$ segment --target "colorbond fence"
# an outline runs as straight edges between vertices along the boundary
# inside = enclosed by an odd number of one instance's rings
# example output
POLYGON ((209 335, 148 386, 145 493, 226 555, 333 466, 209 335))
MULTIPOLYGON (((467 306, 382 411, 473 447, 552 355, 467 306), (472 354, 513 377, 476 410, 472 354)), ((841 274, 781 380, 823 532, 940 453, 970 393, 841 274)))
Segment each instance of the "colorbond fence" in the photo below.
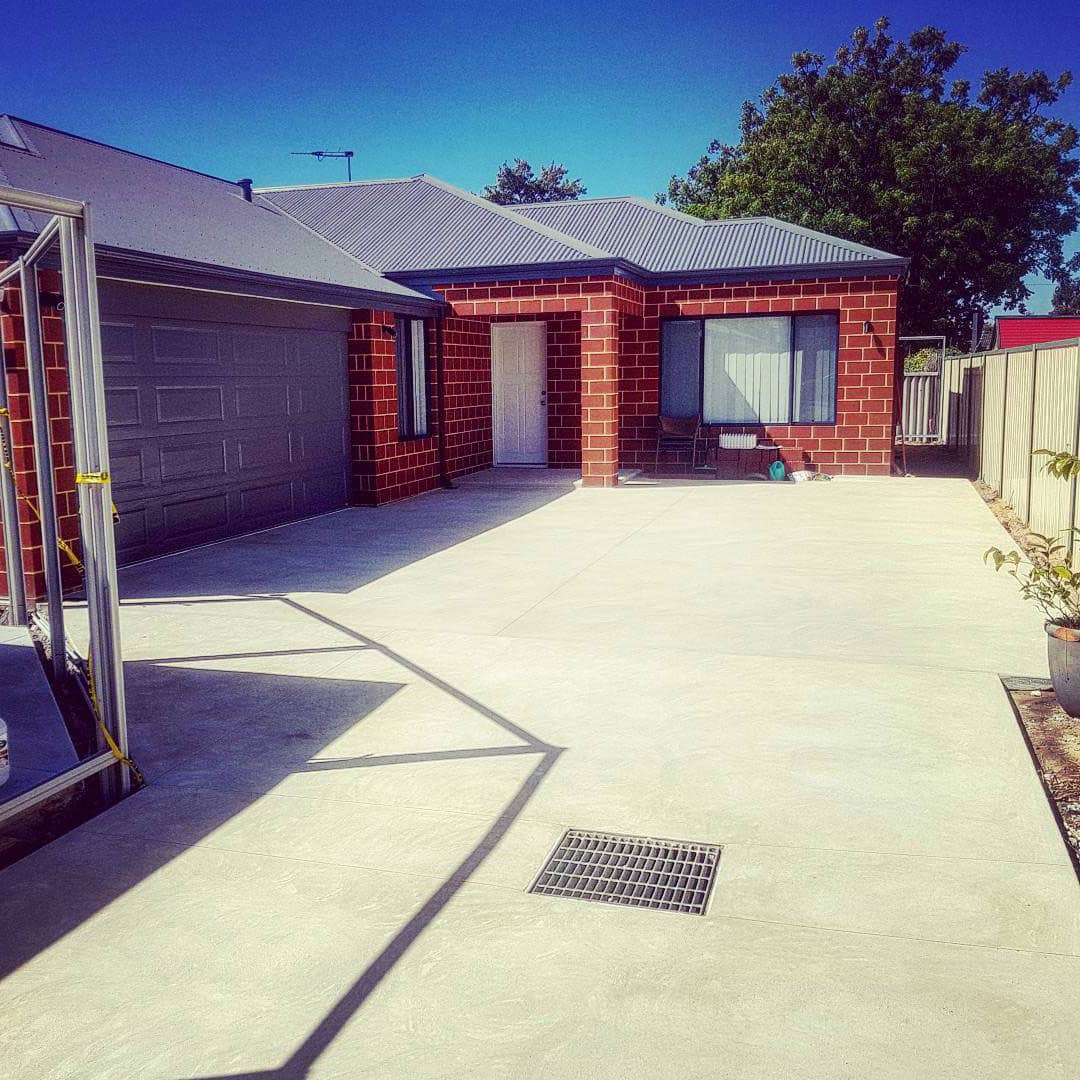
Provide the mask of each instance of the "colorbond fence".
POLYGON ((1022 348, 946 358, 942 372, 940 442, 968 454, 972 472, 993 490, 1036 532, 1052 535, 1080 525, 1076 481, 1066 482, 1048 476, 1032 452, 1039 449, 1080 453, 1080 338, 1022 348))
POLYGON ((902 429, 905 440, 910 443, 932 443, 938 441, 939 429, 939 414, 941 399, 941 375, 936 371, 905 372, 903 383, 902 412, 902 429))

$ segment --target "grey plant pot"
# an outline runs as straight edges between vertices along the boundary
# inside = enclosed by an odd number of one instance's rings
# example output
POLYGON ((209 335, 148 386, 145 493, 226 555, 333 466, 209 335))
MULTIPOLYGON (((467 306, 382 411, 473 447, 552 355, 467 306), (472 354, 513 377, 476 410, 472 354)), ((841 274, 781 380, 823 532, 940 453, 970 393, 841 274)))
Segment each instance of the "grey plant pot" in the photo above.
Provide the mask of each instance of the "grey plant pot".
POLYGON ((1080 717, 1080 631, 1062 627, 1048 620, 1044 625, 1048 638, 1048 661, 1051 680, 1058 703, 1071 717, 1080 717))

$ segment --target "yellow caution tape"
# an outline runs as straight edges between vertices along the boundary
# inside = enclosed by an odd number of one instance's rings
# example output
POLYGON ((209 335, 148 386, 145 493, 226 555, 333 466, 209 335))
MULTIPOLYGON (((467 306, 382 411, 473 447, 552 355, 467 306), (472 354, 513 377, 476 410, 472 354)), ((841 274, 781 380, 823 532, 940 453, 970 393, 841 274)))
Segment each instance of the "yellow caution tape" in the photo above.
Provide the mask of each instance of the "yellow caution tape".
POLYGON ((136 781, 141 785, 145 782, 141 771, 131 757, 123 753, 104 723, 100 715, 100 709, 97 697, 92 658, 88 649, 87 668, 89 694, 92 708, 99 728, 105 740, 108 747, 116 759, 130 769, 136 781))
MULTIPOLYGON (((109 749, 117 760, 129 768, 138 783, 144 783, 143 775, 131 757, 123 753, 101 718, 94 677, 92 659, 88 649, 87 666, 87 678, 90 701, 96 722, 109 749)), ((6 433, 2 424, 0 424, 0 465, 10 473, 14 487, 15 475, 6 433)), ((80 574, 85 575, 85 568, 82 561, 67 541, 57 536, 58 547, 80 574)), ((75 482, 87 484, 101 484, 109 482, 109 473, 78 473, 75 482)), ((35 503, 30 498, 19 493, 16 488, 16 497, 26 505, 38 523, 42 524, 42 517, 35 503)), ((10 417, 10 410, 0 406, 0 417, 10 417)), ((112 513, 114 523, 119 523, 119 514, 113 504, 112 513)))

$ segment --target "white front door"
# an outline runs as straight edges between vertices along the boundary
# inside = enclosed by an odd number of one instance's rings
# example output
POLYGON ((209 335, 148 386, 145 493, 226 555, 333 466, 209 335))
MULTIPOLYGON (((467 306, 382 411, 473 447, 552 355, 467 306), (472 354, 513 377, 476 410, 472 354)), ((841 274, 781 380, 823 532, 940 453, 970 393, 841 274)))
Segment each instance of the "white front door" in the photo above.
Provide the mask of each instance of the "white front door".
POLYGON ((493 399, 494 464, 547 464, 547 383, 546 324, 542 322, 492 324, 493 399))

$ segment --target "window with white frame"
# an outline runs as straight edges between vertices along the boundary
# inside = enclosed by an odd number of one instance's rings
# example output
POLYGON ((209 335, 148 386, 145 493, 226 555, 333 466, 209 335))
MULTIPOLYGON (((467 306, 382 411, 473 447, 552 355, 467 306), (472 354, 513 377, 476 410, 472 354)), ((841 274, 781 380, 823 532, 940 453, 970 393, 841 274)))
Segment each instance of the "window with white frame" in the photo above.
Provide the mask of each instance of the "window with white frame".
POLYGON ((795 314, 664 320, 661 329, 661 414, 668 416, 698 416, 704 423, 740 425, 779 424, 835 424, 837 359, 839 335, 838 318, 835 313, 795 314))
POLYGON ((397 318, 395 332, 396 368, 399 436, 403 438, 421 437, 428 435, 428 385, 425 340, 425 325, 423 319, 397 318))

